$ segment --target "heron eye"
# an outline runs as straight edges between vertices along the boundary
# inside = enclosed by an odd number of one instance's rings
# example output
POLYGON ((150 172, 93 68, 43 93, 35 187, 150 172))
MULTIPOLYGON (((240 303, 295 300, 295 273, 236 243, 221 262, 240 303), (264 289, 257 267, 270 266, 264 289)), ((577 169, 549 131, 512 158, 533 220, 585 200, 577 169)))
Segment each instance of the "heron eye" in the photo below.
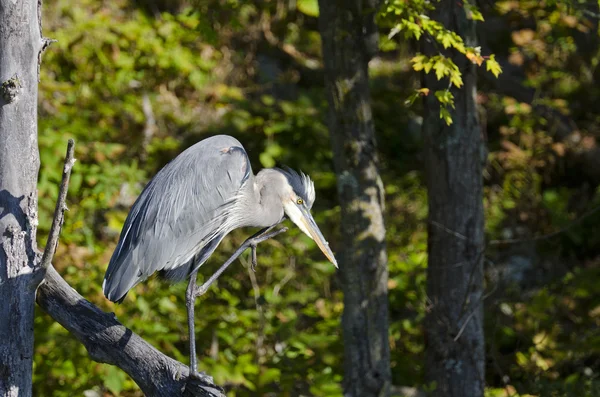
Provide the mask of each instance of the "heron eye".
POLYGON ((296 200, 297 204, 302 205, 304 202, 305 201, 301 198, 299 198, 296 200))

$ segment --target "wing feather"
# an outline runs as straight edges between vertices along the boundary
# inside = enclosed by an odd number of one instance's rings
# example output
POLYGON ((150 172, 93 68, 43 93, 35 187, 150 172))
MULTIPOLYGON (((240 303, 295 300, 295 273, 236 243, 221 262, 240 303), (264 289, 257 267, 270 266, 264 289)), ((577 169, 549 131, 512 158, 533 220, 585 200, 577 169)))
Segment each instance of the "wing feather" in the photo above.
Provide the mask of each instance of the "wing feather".
POLYGON ((157 271, 164 271, 168 278, 178 281, 188 276, 190 271, 183 268, 191 262, 195 255, 199 254, 195 266, 201 265, 210 255, 224 236, 230 231, 220 228, 227 203, 233 199, 244 184, 253 181, 250 164, 246 153, 239 141, 229 136, 215 136, 204 140, 189 148, 160 170, 144 189, 132 207, 125 222, 118 244, 108 266, 103 285, 104 294, 112 301, 121 301, 131 288, 157 271))

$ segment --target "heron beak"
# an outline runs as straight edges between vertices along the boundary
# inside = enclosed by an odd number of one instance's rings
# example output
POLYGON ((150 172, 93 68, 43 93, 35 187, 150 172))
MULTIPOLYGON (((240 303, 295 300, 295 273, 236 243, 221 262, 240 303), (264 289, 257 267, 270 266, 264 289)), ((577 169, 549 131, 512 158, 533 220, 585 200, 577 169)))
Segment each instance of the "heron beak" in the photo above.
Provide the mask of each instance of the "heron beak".
POLYGON ((284 206, 285 211, 289 218, 308 236, 315 241, 318 246, 331 263, 337 268, 339 268, 336 260, 329 246, 329 244, 324 237, 309 211, 305 208, 296 206, 293 202, 284 206))

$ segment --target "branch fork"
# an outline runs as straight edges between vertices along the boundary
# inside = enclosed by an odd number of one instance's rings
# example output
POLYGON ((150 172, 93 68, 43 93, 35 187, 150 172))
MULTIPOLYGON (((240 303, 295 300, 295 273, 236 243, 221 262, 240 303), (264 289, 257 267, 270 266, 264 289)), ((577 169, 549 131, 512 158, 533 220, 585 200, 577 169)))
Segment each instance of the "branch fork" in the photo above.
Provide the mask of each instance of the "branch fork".
POLYGON ((57 247, 60 233, 64 220, 64 212, 68 209, 66 205, 66 199, 71 172, 76 160, 74 158, 74 140, 70 139, 68 142, 64 165, 62 178, 52 224, 45 249, 42 258, 40 265, 43 270, 47 269, 51 263, 57 247))

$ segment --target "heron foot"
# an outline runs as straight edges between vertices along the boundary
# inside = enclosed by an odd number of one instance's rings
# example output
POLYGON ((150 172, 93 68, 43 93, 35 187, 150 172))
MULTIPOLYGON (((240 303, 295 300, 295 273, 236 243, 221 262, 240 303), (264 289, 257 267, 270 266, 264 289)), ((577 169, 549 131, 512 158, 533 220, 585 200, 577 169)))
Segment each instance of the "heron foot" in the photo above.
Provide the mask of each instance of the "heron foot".
POLYGON ((190 378, 203 382, 209 385, 214 385, 214 381, 212 377, 208 375, 207 375, 205 371, 195 372, 190 371, 190 378))
POLYGON ((257 265, 257 256, 256 249, 258 244, 273 237, 277 236, 277 235, 287 231, 289 229, 286 227, 281 228, 281 229, 273 231, 268 230, 262 234, 249 239, 249 246, 251 249, 251 270, 255 273, 257 265))
POLYGON ((190 375, 187 381, 183 395, 186 397, 205 396, 207 395, 217 397, 225 397, 224 393, 224 389, 219 386, 215 385, 212 377, 208 375, 204 372, 190 372, 190 375))
POLYGON ((204 295, 210 286, 211 285, 206 283, 199 286, 196 286, 194 290, 194 297, 196 298, 200 296, 204 295))

